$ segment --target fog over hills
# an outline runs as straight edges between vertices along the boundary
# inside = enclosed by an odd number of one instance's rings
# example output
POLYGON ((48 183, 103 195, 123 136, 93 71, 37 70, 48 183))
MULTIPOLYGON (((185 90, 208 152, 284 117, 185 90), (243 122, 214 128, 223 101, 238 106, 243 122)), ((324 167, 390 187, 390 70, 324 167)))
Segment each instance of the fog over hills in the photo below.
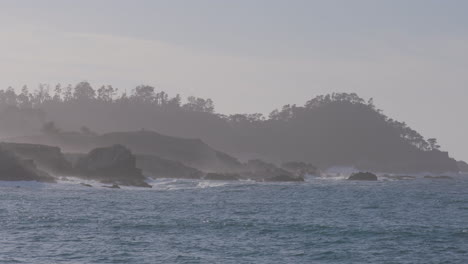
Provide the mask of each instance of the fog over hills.
MULTIPOLYGON (((42 85, 32 92, 25 86, 19 94, 12 88, 0 91, 0 135, 8 140, 55 144, 72 150, 106 144, 126 143, 142 154, 149 152, 165 158, 171 158, 170 153, 175 147, 190 153, 193 149, 212 160, 229 160, 231 155, 241 160, 259 158, 276 163, 291 161, 309 162, 323 169, 334 166, 353 166, 359 169, 383 172, 435 172, 458 171, 457 163, 445 152, 441 152, 435 138, 427 139, 404 123, 386 116, 374 104, 372 99, 365 100, 354 93, 334 93, 311 98, 304 106, 288 105, 273 111, 267 117, 257 113, 225 115, 215 112, 215 103, 209 99, 190 97, 183 101, 181 95, 169 96, 165 91, 156 91, 154 87, 142 85, 127 93, 121 93, 111 86, 93 87, 87 82, 81 82, 74 86, 53 86, 42 85), (127 131, 140 131, 140 134, 118 133, 127 131), (144 135, 150 135, 145 145, 144 135), (152 153, 159 148, 159 153, 152 153)), ((192 164, 188 160, 183 163, 192 164)))

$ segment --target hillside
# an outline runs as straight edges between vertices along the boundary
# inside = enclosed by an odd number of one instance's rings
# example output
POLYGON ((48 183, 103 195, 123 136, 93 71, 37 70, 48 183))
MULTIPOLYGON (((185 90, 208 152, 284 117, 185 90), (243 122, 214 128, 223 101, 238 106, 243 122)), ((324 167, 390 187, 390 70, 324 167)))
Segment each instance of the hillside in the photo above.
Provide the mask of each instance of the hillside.
POLYGON ((246 114, 222 115, 214 112, 214 103, 209 99, 190 97, 183 104, 179 95, 171 98, 164 91, 158 92, 151 86, 138 86, 129 94, 117 95, 116 90, 110 86, 94 90, 89 83, 83 82, 73 87, 62 88, 57 85, 54 95, 49 95, 46 89, 28 95, 27 89, 17 95, 12 89, 0 92, 0 122, 5 125, 0 128, 0 136, 16 136, 43 133, 53 136, 55 142, 37 142, 45 144, 57 144, 72 151, 89 150, 93 146, 113 143, 128 145, 135 153, 152 154, 169 159, 179 158, 183 163, 202 169, 237 166, 237 161, 228 155, 244 160, 259 158, 277 163, 299 161, 311 163, 323 169, 332 166, 353 166, 359 169, 386 172, 435 172, 458 171, 456 161, 445 152, 440 151, 436 139, 427 139, 404 123, 389 118, 373 105, 372 100, 366 101, 354 94, 337 93, 315 97, 302 106, 287 105, 265 117, 260 114, 246 114), (142 131, 122 134, 112 131, 134 131, 138 129, 142 131), (77 133, 63 133, 62 130, 82 130, 77 133), (37 123, 46 124, 41 130, 37 123), (148 130, 157 131, 162 134, 153 133, 148 130), (179 138, 200 138, 184 140, 179 138), (16 120, 28 120, 23 123, 16 120), (214 150, 221 150, 229 155, 214 150))
POLYGON ((421 135, 404 124, 391 119, 382 114, 371 102, 367 103, 355 95, 337 94, 335 95, 315 98, 302 107, 292 106, 286 106, 280 111, 273 112, 268 120, 256 121, 249 121, 243 120, 230 122, 237 134, 243 135, 243 139, 234 147, 236 152, 256 153, 277 160, 292 160, 307 161, 324 168, 332 166, 353 166, 359 169, 384 172, 437 172, 458 171, 456 161, 448 157, 448 153, 440 151, 435 139, 425 140, 421 135))

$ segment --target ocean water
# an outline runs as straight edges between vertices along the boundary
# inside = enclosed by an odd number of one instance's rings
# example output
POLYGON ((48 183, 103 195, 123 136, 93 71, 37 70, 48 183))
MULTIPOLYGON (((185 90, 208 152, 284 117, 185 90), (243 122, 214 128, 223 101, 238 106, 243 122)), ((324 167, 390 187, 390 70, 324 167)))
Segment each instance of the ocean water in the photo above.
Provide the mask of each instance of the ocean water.
POLYGON ((358 263, 468 263, 468 176, 451 179, 424 179, 369 182, 353 182, 340 179, 310 178, 304 183, 215 182, 183 180, 160 180, 153 182, 154 189, 125 188, 121 189, 92 188, 81 186, 75 182, 64 182, 57 184, 19 183, 0 182, 0 263, 139 263, 358 263))

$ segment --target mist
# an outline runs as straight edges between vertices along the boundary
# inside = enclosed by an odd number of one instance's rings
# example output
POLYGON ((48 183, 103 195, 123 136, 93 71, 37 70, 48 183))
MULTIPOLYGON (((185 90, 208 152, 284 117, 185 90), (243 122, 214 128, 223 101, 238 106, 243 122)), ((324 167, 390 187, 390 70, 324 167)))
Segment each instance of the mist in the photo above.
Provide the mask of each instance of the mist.
POLYGON ((0 0, 0 263, 227 263, 281 264, 286 263, 467 263, 468 149, 465 142, 468 128, 463 116, 468 110, 468 0, 242 0, 230 1, 208 0, 0 0))
MULTIPOLYGON (((10 141, 59 145, 66 151, 91 151, 93 141, 86 143, 89 139, 103 134, 115 132, 152 131, 177 138, 197 139, 242 161, 261 159, 278 164, 291 161, 307 162, 324 169, 336 166, 345 166, 380 172, 401 173, 460 171, 456 162, 447 152, 441 152, 437 139, 424 137, 405 123, 387 116, 375 106, 372 98, 366 100, 353 93, 333 93, 312 98, 303 106, 287 104, 271 112, 268 116, 258 113, 224 115, 216 112, 214 100, 189 96, 184 102, 181 95, 170 95, 164 91, 157 91, 153 86, 141 85, 128 92, 120 93, 110 85, 93 88, 89 82, 81 82, 73 86, 54 86, 42 85, 31 93, 26 85, 18 95, 12 88, 0 91, 1 121, 5 125, 0 132, 10 141)), ((218 168, 204 168, 212 170, 218 168)))
POLYGON ((227 4, 204 1, 197 3, 178 1, 173 3, 138 1, 134 4, 118 1, 83 2, 79 5, 69 5, 56 0, 43 3, 2 1, 0 10, 3 23, 0 29, 1 71, 5 77, 0 80, 0 87, 5 89, 11 85, 18 93, 24 83, 34 90, 39 83, 68 85, 87 80, 97 87, 111 84, 122 92, 130 90, 141 84, 148 84, 173 95, 178 94, 212 99, 217 105, 217 112, 228 115, 236 113, 262 113, 266 116, 274 109, 286 104, 302 105, 312 97, 335 92, 355 93, 364 98, 372 98, 387 115, 406 122, 426 136, 438 138, 443 148, 459 159, 468 159, 468 152, 458 140, 466 134, 468 127, 457 120, 458 113, 466 112, 466 62, 467 46, 466 17, 462 11, 468 7, 459 1, 444 3, 438 1, 386 2, 358 1, 352 4, 341 1, 332 2, 296 1, 290 5, 280 1, 257 1, 253 4, 243 1, 227 4), (443 102, 452 102, 435 111, 433 107, 443 102), (192 11, 182 11, 185 5, 192 11), (86 19, 81 19, 82 11, 86 14, 86 19))

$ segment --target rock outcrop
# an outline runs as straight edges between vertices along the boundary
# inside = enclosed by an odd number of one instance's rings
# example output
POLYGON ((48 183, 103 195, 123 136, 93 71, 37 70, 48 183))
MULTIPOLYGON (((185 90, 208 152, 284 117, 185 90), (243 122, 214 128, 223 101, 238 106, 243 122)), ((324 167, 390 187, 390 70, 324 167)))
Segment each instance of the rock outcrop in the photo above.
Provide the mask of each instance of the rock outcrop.
POLYGON ((281 167, 286 170, 292 173, 298 177, 304 177, 307 175, 318 175, 319 173, 318 168, 313 165, 309 163, 301 162, 297 162, 291 161, 293 162, 287 162, 282 164, 281 167))
POLYGON ((12 152, 21 159, 28 160, 33 160, 36 166, 40 169, 48 172, 54 174, 70 174, 72 171, 72 166, 65 158, 60 148, 51 146, 35 144, 17 143, 0 143, 0 147, 12 152))
POLYGON ((122 185, 144 187, 152 187, 145 182, 145 178, 142 173, 141 170, 136 167, 136 160, 134 155, 125 147, 121 145, 114 145, 110 147, 97 148, 93 150, 85 156, 79 159, 75 167, 75 171, 79 177, 90 179, 98 180, 103 183, 106 183, 122 185))
POLYGON ((169 160, 177 161, 199 170, 214 171, 234 171, 240 168, 241 164, 237 159, 219 151, 215 150, 199 139, 189 139, 173 137, 161 134, 151 131, 139 131, 135 132, 119 132, 104 134, 95 138, 95 145, 100 146, 104 145, 119 144, 125 145, 134 153, 157 156, 169 160))
POLYGON ((181 163, 181 162, 164 159, 153 155, 136 155, 136 166, 143 171, 143 174, 151 178, 173 178, 194 179, 198 179, 202 178, 203 174, 200 170, 187 166, 181 163))
POLYGON ((0 181, 27 181, 50 182, 55 182, 55 179, 45 172, 38 169, 35 165, 34 160, 24 160, 17 156, 12 152, 0 146, 0 181))
POLYGON ((353 180, 370 181, 377 181, 378 179, 376 175, 372 173, 368 172, 359 172, 351 175, 348 179, 349 180, 353 180))
MULTIPOLYGON (((51 135, 41 135, 13 138, 8 140, 12 142, 29 143, 38 143, 48 145, 55 145, 60 146, 63 151, 69 153, 86 153, 97 147, 104 147, 116 144, 124 145, 134 153, 146 155, 153 155, 168 160, 178 161, 188 166, 204 171, 227 171, 234 172, 240 169, 242 165, 237 159, 227 154, 217 150, 208 145, 200 139, 188 138, 182 138, 164 135, 153 131, 141 130, 142 131, 119 132, 115 132, 99 135, 93 135, 74 132, 63 132, 51 135)), ((72 155, 71 158, 77 158, 72 155)))
POLYGON ((268 163, 258 159, 253 160, 249 160, 245 166, 246 171, 242 172, 241 175, 243 179, 248 179, 258 181, 274 182, 285 181, 304 181, 303 175, 296 175, 293 173, 284 169, 276 167, 274 164, 268 163))

